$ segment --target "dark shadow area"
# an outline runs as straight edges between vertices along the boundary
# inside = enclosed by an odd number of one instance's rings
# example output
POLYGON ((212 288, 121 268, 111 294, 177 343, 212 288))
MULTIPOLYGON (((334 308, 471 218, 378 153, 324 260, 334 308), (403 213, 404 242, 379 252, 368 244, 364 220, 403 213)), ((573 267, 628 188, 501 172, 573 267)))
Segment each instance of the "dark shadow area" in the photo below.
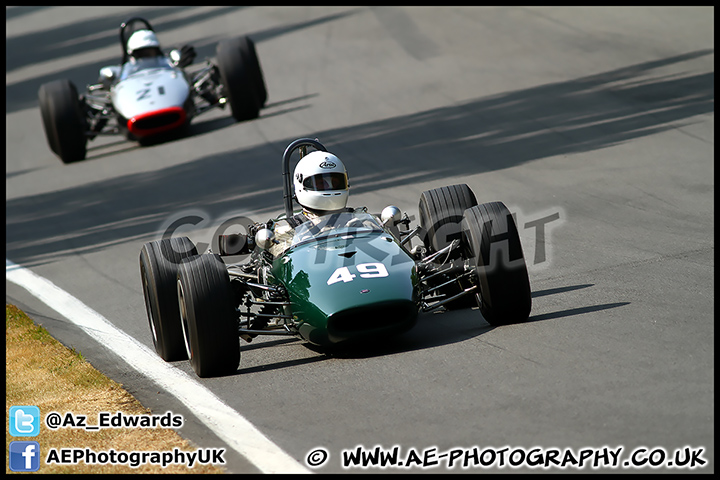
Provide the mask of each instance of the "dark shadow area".
POLYGON ((53 7, 47 6, 34 6, 32 7, 22 7, 6 8, 6 22, 10 20, 16 19, 26 15, 30 14, 47 9, 53 7))
MULTIPOLYGON (((486 322, 477 308, 452 311, 444 311, 428 314, 419 314, 417 323, 410 331, 394 336, 382 337, 369 341, 326 350, 317 347, 317 351, 338 358, 350 359, 355 358, 367 358, 427 349, 462 342, 479 336, 496 328, 486 322)), ((316 349, 311 344, 307 348, 316 349)))
MULTIPOLYGON (((278 362, 253 367, 243 368, 239 368, 235 374, 229 374, 232 375, 239 375, 270 371, 279 369, 290 368, 296 366, 320 362, 331 358, 323 354, 319 356, 278 362)), ((242 358, 240 364, 242 366, 242 358)))
POLYGON ((38 167, 34 168, 30 168, 8 173, 7 171, 6 173, 6 181, 18 176, 34 171, 42 169, 42 167, 38 167))
POLYGON ((140 149, 141 147, 138 143, 125 140, 118 142, 114 142, 109 144, 99 145, 88 149, 87 160, 91 159, 95 160, 107 157, 111 157, 120 154, 140 149), (124 146, 118 149, 118 144, 124 144, 124 146))
POLYGON ((526 323, 542 321, 584 314, 623 306, 631 304, 629 302, 618 302, 606 304, 583 307, 569 309, 556 312, 551 312, 546 314, 536 315, 531 315, 526 323))
POLYGON ((534 298, 561 293, 567 292, 580 289, 588 288, 593 286, 593 284, 583 284, 581 285, 576 285, 564 287, 560 287, 556 288, 534 291, 531 294, 532 298, 534 298))
MULTIPOLYGON (((601 149, 677 127, 692 116, 714 112, 714 73, 653 77, 653 69, 711 54, 713 50, 703 50, 572 80, 486 97, 459 104, 364 124, 310 133, 345 161, 351 180, 351 206, 354 194, 371 192, 388 186, 400 186, 430 180, 442 187, 443 177, 475 174, 516 166, 542 158, 601 149), (438 152, 443 152, 445 160, 439 163, 438 152)), ((6 253, 11 260, 29 266, 68 252, 84 253, 156 233, 165 219, 184 210, 203 208, 218 226, 224 220, 216 217, 234 210, 272 212, 265 217, 251 220, 265 221, 283 211, 280 164, 283 150, 295 137, 280 141, 203 157, 161 170, 124 175, 64 190, 13 199, 6 202, 6 253)), ((233 128, 245 128, 242 123, 224 127, 231 136, 233 128)), ((83 168, 81 162, 62 168, 83 168)), ((416 206, 401 205, 401 210, 416 206)))
POLYGON ((193 119, 192 123, 190 124, 185 133, 184 137, 187 138, 204 134, 210 132, 224 129, 232 126, 236 124, 236 120, 232 117, 232 113, 228 107, 221 111, 223 112, 224 116, 219 118, 207 119, 203 120, 202 116, 193 119))
MULTIPOLYGON (((87 85, 97 81, 99 69, 107 65, 120 64, 122 52, 119 37, 119 25, 127 19, 112 15, 106 17, 94 18, 51 29, 10 38, 6 40, 6 73, 31 65, 113 45, 117 45, 117 54, 92 63, 64 69, 15 83, 6 83, 6 114, 25 109, 37 107, 37 92, 41 85, 53 80, 66 78, 72 81, 81 93, 87 85), (88 40, 74 41, 87 36, 88 40), (49 44, 47 38, 55 39, 49 44)), ((217 38, 188 38, 186 42, 178 45, 163 44, 163 31, 186 27, 191 24, 222 16, 247 7, 224 7, 179 19, 156 22, 155 18, 186 10, 191 7, 140 8, 135 15, 146 18, 152 25, 165 52, 186 44, 194 45, 197 55, 196 64, 215 56, 217 38)), ((254 32, 237 31, 234 36, 247 35, 257 43, 283 35, 353 15, 360 10, 350 10, 310 20, 254 32)), ((261 64, 272 61, 261 56, 261 64)))
POLYGON ((319 95, 317 92, 313 94, 308 94, 283 100, 279 100, 272 102, 267 103, 264 108, 268 109, 284 105, 301 101, 306 100, 317 97, 319 95))
POLYGON ((241 341, 240 346, 241 352, 245 352, 260 349, 283 345, 303 341, 298 338, 293 336, 294 337, 284 337, 279 339, 259 342, 256 340, 250 343, 246 343, 245 341, 241 341))

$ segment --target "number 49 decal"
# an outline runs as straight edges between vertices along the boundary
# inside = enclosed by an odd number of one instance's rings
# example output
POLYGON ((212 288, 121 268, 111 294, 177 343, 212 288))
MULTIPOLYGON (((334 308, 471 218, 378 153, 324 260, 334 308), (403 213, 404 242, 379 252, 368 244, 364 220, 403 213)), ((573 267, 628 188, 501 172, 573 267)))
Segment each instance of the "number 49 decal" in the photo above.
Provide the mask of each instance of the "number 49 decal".
MULTIPOLYGON (((388 273, 386 267, 381 263, 366 263, 362 264, 359 264, 354 267, 360 275, 361 278, 374 278, 387 277, 388 273)), ((327 285, 331 285, 341 281, 346 283, 352 281, 356 276, 355 274, 351 273, 349 267, 338 267, 333 273, 327 281, 327 285)))

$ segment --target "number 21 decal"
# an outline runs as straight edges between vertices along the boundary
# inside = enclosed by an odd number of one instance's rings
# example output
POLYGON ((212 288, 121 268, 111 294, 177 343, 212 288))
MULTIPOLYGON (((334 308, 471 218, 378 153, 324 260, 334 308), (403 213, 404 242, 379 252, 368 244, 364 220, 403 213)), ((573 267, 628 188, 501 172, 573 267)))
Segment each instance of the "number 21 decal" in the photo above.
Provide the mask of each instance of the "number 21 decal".
POLYGON ((138 91, 137 94, 139 95, 136 100, 137 101, 143 100, 148 98, 150 95, 151 90, 148 87, 147 89, 143 89, 138 91))
MULTIPOLYGON (((138 96, 136 100, 137 101, 144 100, 150 98, 151 94, 151 89, 149 88, 143 88, 145 89, 138 90, 136 93, 138 96)), ((158 86, 157 91, 158 89, 158 94, 162 95, 166 94, 163 86, 158 86)))
MULTIPOLYGON (((386 267, 381 263, 365 263, 356 265, 355 267, 361 278, 374 278, 387 277, 388 273, 386 267)), ((327 281, 327 285, 331 285, 341 281, 345 283, 353 280, 356 276, 355 274, 351 273, 349 267, 338 267, 333 273, 327 281)))

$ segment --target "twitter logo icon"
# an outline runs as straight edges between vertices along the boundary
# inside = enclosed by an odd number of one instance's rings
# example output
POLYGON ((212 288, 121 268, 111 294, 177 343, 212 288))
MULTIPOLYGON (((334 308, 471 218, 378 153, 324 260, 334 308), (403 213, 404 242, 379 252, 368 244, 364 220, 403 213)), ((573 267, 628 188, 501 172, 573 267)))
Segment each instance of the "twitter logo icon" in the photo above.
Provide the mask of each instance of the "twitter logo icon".
POLYGON ((40 409, 36 406, 11 406, 9 412, 9 434, 16 437, 25 437, 38 436, 40 429, 40 409))

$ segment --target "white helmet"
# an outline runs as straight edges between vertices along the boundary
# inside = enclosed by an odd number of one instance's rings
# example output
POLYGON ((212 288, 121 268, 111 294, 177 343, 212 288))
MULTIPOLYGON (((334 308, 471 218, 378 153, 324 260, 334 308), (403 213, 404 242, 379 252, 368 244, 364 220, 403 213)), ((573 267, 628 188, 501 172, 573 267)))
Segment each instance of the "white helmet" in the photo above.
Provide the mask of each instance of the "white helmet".
POLYGON ((154 47, 159 48, 160 46, 159 42, 154 32, 150 30, 138 30, 131 35, 127 42, 127 53, 131 55, 137 50, 154 47))
POLYGON ((320 151, 313 151, 301 158, 294 170, 294 187, 297 200, 299 204, 310 210, 328 212, 341 210, 346 207, 349 195, 348 180, 346 170, 341 160, 332 153, 320 151))

